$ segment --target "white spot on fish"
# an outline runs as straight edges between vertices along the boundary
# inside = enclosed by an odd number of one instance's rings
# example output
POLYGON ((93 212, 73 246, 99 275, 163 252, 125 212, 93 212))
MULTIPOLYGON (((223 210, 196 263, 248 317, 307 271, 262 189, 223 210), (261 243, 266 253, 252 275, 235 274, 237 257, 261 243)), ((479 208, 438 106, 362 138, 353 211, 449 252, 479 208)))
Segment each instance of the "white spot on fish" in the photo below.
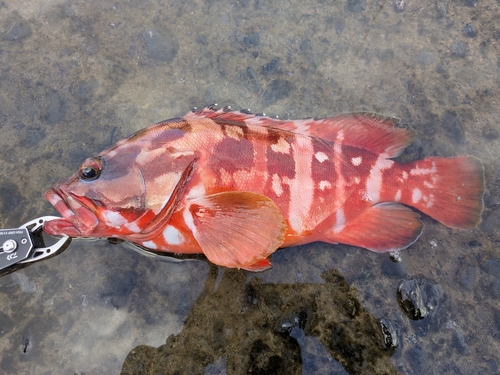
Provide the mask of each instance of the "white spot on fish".
POLYGON ((354 157, 351 159, 351 163, 355 166, 359 166, 362 162, 362 157, 360 156, 356 157, 354 157))
POLYGON ((194 235, 196 232, 196 227, 195 227, 193 218, 189 210, 190 209, 185 209, 183 213, 183 217, 185 222, 188 227, 193 233, 194 235))
POLYGON ((107 225, 113 227, 118 228, 128 223, 128 220, 123 217, 120 213, 115 211, 105 210, 103 213, 103 215, 107 225))
POLYGON ((184 241, 184 237, 180 232, 178 229, 173 226, 169 225, 167 225, 163 231, 163 236, 165 240, 168 244, 175 245, 179 245, 183 243, 184 241))
POLYGON ((281 185, 280 177, 276 174, 273 174, 272 179, 272 188, 275 194, 279 197, 283 193, 283 189, 281 185))
POLYGON ((141 230, 138 226, 136 222, 135 221, 130 223, 125 224, 125 227, 131 231, 135 233, 139 233, 141 230))
POLYGON ((380 198, 380 194, 382 189, 382 173, 384 170, 393 167, 394 161, 386 159, 382 156, 379 156, 377 160, 371 169, 370 174, 366 182, 366 201, 372 201, 375 203, 379 202, 380 198))
POLYGON ((320 151, 315 154, 315 158, 321 163, 322 163, 326 160, 328 160, 328 156, 323 152, 320 151))
POLYGON ((435 162, 432 162, 432 167, 430 168, 421 168, 417 166, 417 167, 410 170, 410 175, 422 175, 433 174, 437 172, 437 169, 435 165, 435 162))
POLYGON ((425 203, 426 201, 426 207, 429 208, 433 206, 434 202, 434 198, 435 198, 434 194, 429 194, 428 198, 427 196, 424 196, 423 199, 425 203))
POLYGON ((355 184, 359 184, 360 182, 360 178, 358 177, 354 177, 354 180, 355 184))
POLYGON ((344 210, 341 208, 336 211, 336 221, 334 231, 334 233, 338 233, 342 231, 345 225, 346 219, 345 221, 345 217, 344 210))
POLYGON ((430 189, 434 188, 434 185, 431 183, 427 181, 424 181, 423 183, 425 187, 430 188, 430 189))
POLYGON ((223 168, 222 167, 219 171, 220 173, 220 177, 222 181, 222 184, 226 185, 230 185, 232 181, 232 175, 229 173, 223 168))
POLYGON ((422 191, 418 188, 414 188, 412 192, 412 203, 416 204, 417 203, 422 199, 422 191))
POLYGON ((142 245, 147 248, 154 250, 158 249, 157 248, 157 245, 152 241, 144 241, 146 242, 142 242, 142 245))
POLYGON ((292 146, 295 155, 300 156, 294 158, 295 162, 295 177, 292 179, 283 180, 284 183, 288 183, 290 187, 290 200, 288 217, 291 229, 297 232, 302 232, 307 226, 310 210, 313 202, 314 192, 314 185, 312 177, 312 171, 311 160, 306 155, 312 155, 313 151, 312 139, 308 137, 297 137, 292 146))
POLYGON ((241 127, 237 126, 226 126, 225 129, 227 136, 228 136, 237 140, 240 140, 244 135, 243 129, 241 127))
POLYGON ((405 181, 408 177, 408 173, 405 171, 403 171, 402 176, 404 180, 405 178, 405 181))
POLYGON ((332 186, 330 182, 326 180, 322 180, 321 182, 320 180, 319 186, 320 190, 324 191, 326 187, 327 188, 331 188, 332 186))
POLYGON ((402 193, 401 190, 398 190, 394 198, 395 201, 398 202, 400 201, 402 193))
POLYGON ((187 198, 190 199, 194 199, 199 198, 205 196, 206 193, 204 185, 201 183, 191 188, 187 194, 187 198))
POLYGON ((288 154, 290 153, 290 144, 283 138, 279 138, 278 142, 276 144, 272 144, 271 147, 271 149, 275 152, 279 153, 288 154))

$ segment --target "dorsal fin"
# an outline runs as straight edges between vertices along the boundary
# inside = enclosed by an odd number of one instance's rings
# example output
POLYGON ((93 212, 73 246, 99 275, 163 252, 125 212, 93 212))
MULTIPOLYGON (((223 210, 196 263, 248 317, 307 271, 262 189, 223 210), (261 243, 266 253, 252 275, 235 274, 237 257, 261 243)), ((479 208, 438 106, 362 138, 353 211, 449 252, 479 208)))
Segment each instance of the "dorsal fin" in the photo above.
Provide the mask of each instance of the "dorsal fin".
POLYGON ((320 119, 283 120, 252 114, 246 111, 231 111, 228 107, 216 110, 212 106, 187 113, 184 117, 187 121, 205 118, 209 118, 217 122, 230 122, 234 124, 239 122, 249 124, 275 128, 322 139, 328 142, 338 143, 367 150, 387 158, 392 158, 400 155, 405 148, 410 145, 415 135, 414 129, 399 126, 399 119, 372 113, 350 113, 337 115, 333 117, 320 119))

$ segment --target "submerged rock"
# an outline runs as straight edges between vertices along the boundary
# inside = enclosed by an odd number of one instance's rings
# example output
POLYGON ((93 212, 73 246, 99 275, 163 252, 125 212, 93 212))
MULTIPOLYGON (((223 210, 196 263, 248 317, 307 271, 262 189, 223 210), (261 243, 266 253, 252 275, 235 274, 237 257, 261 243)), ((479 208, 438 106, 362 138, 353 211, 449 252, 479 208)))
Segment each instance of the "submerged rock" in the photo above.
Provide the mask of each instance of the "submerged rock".
POLYGON ((423 276, 415 278, 408 278, 402 281, 397 290, 397 296, 398 302, 403 311, 410 319, 415 320, 423 319, 432 313, 434 313, 439 304, 442 293, 441 287, 424 278, 423 276))

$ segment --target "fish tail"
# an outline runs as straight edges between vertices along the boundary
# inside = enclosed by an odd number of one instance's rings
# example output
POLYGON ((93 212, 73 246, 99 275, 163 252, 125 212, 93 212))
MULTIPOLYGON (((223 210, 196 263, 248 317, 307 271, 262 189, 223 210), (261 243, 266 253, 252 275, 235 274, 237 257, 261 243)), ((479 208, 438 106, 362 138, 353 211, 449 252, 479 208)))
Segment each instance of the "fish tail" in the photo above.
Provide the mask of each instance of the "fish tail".
POLYGON ((484 179, 484 169, 480 160, 472 156, 460 156, 449 158, 430 157, 426 159, 413 162, 405 165, 408 178, 406 198, 400 202, 414 207, 445 225, 451 228, 464 229, 476 228, 480 222, 483 209, 484 179))

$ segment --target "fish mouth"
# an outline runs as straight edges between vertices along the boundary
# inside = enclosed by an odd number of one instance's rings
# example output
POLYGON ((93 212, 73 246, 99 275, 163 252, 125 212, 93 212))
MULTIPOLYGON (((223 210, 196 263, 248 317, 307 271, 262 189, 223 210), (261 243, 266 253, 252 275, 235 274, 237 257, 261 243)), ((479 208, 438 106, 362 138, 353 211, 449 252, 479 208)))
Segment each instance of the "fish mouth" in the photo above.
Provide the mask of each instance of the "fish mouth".
POLYGON ((52 220, 45 223, 43 229, 48 235, 59 236, 64 235, 72 237, 90 236, 93 231, 97 226, 99 221, 93 209, 89 206, 91 202, 84 203, 82 198, 75 196, 71 193, 67 193, 55 187, 49 190, 45 193, 45 197, 64 218, 52 220))

